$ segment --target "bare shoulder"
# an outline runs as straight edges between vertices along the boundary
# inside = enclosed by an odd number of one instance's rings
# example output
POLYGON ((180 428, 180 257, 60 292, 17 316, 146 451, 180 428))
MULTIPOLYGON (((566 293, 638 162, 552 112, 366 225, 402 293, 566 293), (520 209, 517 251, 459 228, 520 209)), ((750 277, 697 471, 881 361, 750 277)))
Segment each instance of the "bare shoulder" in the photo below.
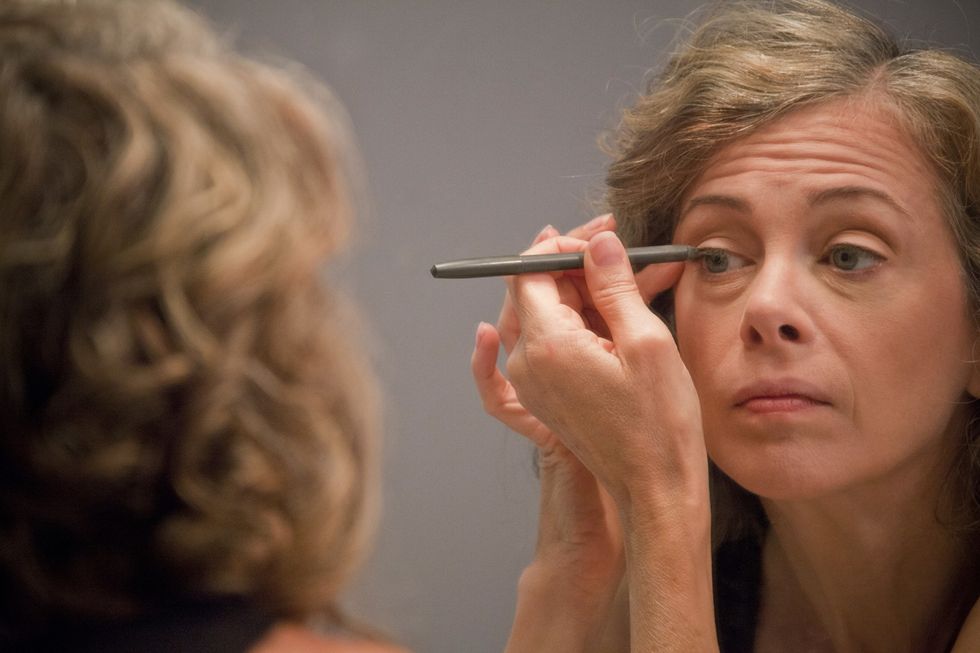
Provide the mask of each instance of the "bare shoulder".
POLYGON ((980 650, 980 600, 973 607, 958 635, 951 653, 973 653, 980 650))
POLYGON ((250 653, 410 653, 405 649, 386 644, 364 640, 342 639, 320 634, 301 625, 289 623, 280 623, 273 627, 263 639, 251 649, 250 653))

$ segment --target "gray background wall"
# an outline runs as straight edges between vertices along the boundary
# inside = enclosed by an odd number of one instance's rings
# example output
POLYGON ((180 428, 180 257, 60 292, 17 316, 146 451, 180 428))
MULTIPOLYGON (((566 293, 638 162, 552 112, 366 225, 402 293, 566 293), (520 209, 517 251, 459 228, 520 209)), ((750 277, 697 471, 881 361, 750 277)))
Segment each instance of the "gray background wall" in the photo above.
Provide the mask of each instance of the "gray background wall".
MULTIPOLYGON (((349 597, 354 610, 420 652, 442 653, 500 651, 512 617, 516 579, 533 552, 537 500, 528 444, 483 414, 469 379, 468 364, 476 322, 495 321, 502 290, 499 280, 433 281, 427 270, 437 259, 516 252, 547 222, 565 230, 591 216, 589 200, 599 197, 605 161, 594 144, 650 68, 661 63, 680 21, 700 3, 682 0, 553 1, 387 0, 193 0, 221 28, 238 34, 237 41, 247 52, 285 56, 306 65, 332 86, 349 110, 368 171, 372 208, 345 273, 374 327, 373 341, 386 396, 385 513, 375 552, 349 597)), ((980 0, 861 0, 855 4, 881 17, 899 33, 937 41, 980 56, 980 0)))

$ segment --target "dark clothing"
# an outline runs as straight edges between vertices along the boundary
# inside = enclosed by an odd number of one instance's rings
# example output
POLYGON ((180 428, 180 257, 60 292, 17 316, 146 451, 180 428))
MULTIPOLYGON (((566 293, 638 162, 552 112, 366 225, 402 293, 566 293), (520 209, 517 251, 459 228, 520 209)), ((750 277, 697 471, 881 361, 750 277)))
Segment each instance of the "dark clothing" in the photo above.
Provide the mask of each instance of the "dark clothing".
POLYGON ((715 553, 713 573, 715 617, 721 653, 752 653, 760 603, 761 573, 761 543, 754 538, 727 542, 721 545, 715 553))
POLYGON ((134 620, 88 623, 51 629, 42 637, 8 650, 36 653, 231 653, 243 653, 259 642, 272 626, 275 619, 241 600, 229 600, 188 602, 134 620))

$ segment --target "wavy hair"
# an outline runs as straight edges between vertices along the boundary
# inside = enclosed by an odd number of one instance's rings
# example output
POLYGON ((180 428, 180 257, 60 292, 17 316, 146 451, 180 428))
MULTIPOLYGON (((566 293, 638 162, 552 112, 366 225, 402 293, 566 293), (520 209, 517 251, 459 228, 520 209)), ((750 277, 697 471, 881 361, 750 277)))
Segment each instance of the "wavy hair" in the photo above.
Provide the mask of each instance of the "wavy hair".
POLYGON ((187 595, 248 596, 276 616, 338 615, 336 593, 364 553, 376 509, 375 382, 352 336, 359 329, 348 305, 327 278, 323 265, 347 239, 357 182, 345 118, 326 90, 297 71, 257 63, 234 53, 199 16, 170 2, 9 0, 0 4, 0 596, 6 629, 41 624, 50 616, 102 617, 132 615, 187 595))
MULTIPOLYGON (((890 109, 909 131, 935 169, 941 186, 935 190, 957 240, 973 315, 980 309, 980 67, 940 49, 916 49, 899 42, 878 24, 826 0, 726 0, 709 9, 660 74, 627 111, 606 145, 614 160, 608 171, 606 201, 617 220, 622 238, 632 245, 670 243, 678 219, 681 197, 719 149, 793 110, 838 98, 869 98, 890 109)), ((956 527, 980 534, 980 405, 974 401, 958 467, 951 476, 951 508, 956 527)), ((717 530, 722 540, 730 533, 759 532, 765 521, 757 501, 715 470, 715 497, 722 517, 717 530)), ((670 295, 659 301, 654 308, 672 322, 670 295)))

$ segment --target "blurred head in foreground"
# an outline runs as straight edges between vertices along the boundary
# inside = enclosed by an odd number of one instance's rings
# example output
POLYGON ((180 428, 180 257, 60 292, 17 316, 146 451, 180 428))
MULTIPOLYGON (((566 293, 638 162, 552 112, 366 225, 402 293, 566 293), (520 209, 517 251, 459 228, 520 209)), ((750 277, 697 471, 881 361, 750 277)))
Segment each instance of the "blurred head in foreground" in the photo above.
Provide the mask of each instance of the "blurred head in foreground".
POLYGON ((376 509, 373 381, 351 340, 351 316, 324 274, 324 264, 345 241, 352 212, 349 142, 341 112, 324 88, 305 77, 254 62, 232 52, 196 15, 168 2, 14 1, 0 4, 0 586, 3 632, 29 632, 53 621, 130 618, 188 599, 235 597, 253 602, 278 619, 318 615, 341 622, 335 596, 363 554, 376 509))

